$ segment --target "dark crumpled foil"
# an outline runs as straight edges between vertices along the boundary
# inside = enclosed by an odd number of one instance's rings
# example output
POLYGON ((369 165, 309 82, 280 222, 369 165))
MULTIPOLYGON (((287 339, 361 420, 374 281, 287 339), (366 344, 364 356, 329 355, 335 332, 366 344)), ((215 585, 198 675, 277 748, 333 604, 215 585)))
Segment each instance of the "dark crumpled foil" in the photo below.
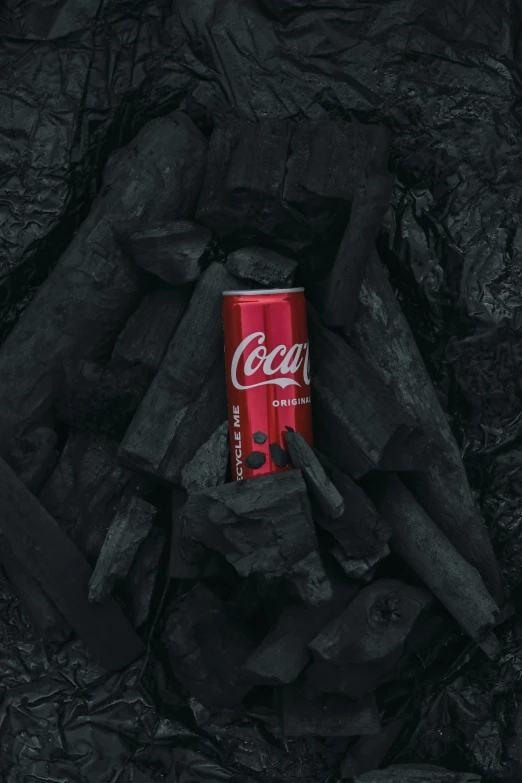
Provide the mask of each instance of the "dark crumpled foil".
MULTIPOLYGON (((6 0, 0 9, 0 337, 5 336, 88 212, 109 153, 129 140, 145 122, 177 108, 187 111, 205 133, 219 117, 317 119, 329 117, 384 123, 393 133, 392 166, 396 181, 379 246, 458 439, 517 608, 522 560, 522 430, 519 332, 522 325, 522 197, 520 35, 520 7, 512 0, 491 3, 420 0, 319 1, 293 0, 204 0, 194 3, 172 0, 6 0)), ((339 751, 317 742, 286 749, 247 719, 242 737, 236 725, 228 738, 179 699, 173 717, 164 717, 135 669, 110 677, 91 663, 77 641, 52 652, 38 641, 4 581, 0 590, 0 780, 12 783, 33 779, 82 781, 86 783, 223 780, 334 780, 339 751)), ((415 718, 386 761, 417 760, 481 772, 486 782, 522 778, 522 719, 519 715, 522 626, 516 614, 501 631, 503 651, 500 663, 485 662, 478 652, 443 640, 416 674, 411 705, 415 718)))

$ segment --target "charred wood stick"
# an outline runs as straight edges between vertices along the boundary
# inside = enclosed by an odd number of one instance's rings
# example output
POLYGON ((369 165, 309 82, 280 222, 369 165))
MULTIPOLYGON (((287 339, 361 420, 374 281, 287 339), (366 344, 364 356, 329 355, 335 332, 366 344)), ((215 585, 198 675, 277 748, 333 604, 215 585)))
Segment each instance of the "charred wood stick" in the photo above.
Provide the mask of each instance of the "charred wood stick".
POLYGON ((124 362, 130 365, 142 365, 153 374, 158 370, 165 352, 189 300, 191 291, 189 286, 176 289, 158 289, 146 295, 136 310, 131 316, 117 339, 112 355, 112 359, 117 362, 124 362))
POLYGON ((378 508, 392 528, 391 548, 411 566, 469 636, 474 639, 489 657, 494 658, 499 650, 498 640, 492 631, 499 610, 486 588, 478 571, 463 558, 397 476, 388 476, 385 497, 378 508))
POLYGON ((365 276, 367 261, 375 246, 376 237, 391 197, 393 178, 384 168, 379 169, 375 162, 370 161, 359 183, 352 203, 349 221, 328 280, 324 310, 325 323, 331 327, 343 327, 345 334, 350 334, 357 314, 361 285, 365 276))
POLYGON ((294 273, 298 265, 296 261, 266 248, 257 246, 241 248, 229 254, 227 258, 226 267, 233 274, 242 279, 246 279, 270 287, 284 287, 292 284, 294 273))
POLYGON ((151 122, 140 131, 132 142, 113 156, 105 170, 104 185, 89 214, 55 268, 35 296, 0 349, 0 452, 4 457, 8 452, 11 439, 24 431, 30 423, 41 420, 50 409, 63 362, 73 357, 90 355, 117 334, 139 297, 139 281, 129 262, 124 257, 113 235, 113 226, 122 219, 148 221, 168 211, 172 217, 185 217, 193 207, 203 177, 206 153, 206 140, 186 115, 176 112, 168 116, 151 122))
POLYGON ((441 767, 427 764, 397 764, 384 769, 371 771, 354 777, 353 783, 481 783, 482 777, 475 773, 454 772, 441 767))
POLYGON ((222 554, 241 576, 246 577, 256 574, 269 582, 284 582, 305 602, 316 605, 332 598, 332 588, 319 554, 316 534, 304 482, 300 471, 294 470, 283 473, 262 476, 253 481, 233 482, 191 495, 183 510, 187 528, 192 536, 210 548, 222 554))
POLYGON ((380 579, 362 589, 341 615, 326 625, 309 644, 309 648, 319 660, 341 663, 365 663, 386 657, 402 646, 419 614, 433 601, 429 592, 392 579, 380 579))
POLYGON ((129 664, 143 653, 143 644, 130 625, 118 605, 111 599, 101 606, 93 606, 87 599, 88 583, 92 572, 86 560, 56 522, 16 476, 10 467, 0 458, 0 558, 1 562, 16 561, 28 569, 72 627, 82 639, 91 653, 105 668, 117 670, 129 664))
POLYGON ((94 602, 103 602, 111 593, 116 582, 123 579, 128 573, 139 547, 150 531, 155 517, 157 513, 157 509, 143 499, 130 495, 125 495, 122 500, 112 521, 93 572, 89 581, 89 601, 94 602))
POLYGON ((360 305, 350 340, 367 362, 388 386, 390 395, 396 398, 401 408, 411 416, 438 447, 431 459, 407 479, 408 486, 429 515, 443 531, 463 557, 478 569, 497 602, 502 602, 504 586, 486 526, 473 498, 459 450, 411 331, 377 254, 373 253, 369 259, 360 293, 360 305))
MULTIPOLYGON (((218 263, 213 263, 200 278, 193 295, 163 359, 161 366, 139 407, 123 439, 119 455, 121 463, 137 471, 146 473, 166 482, 174 482, 183 465, 178 463, 174 470, 170 464, 171 452, 188 411, 198 395, 206 393, 209 372, 223 365, 222 294, 224 290, 237 287, 237 281, 218 263)), ((217 403, 219 409, 224 407, 223 413, 208 431, 206 425, 201 440, 192 439, 194 449, 188 458, 192 457, 197 449, 209 436, 219 422, 226 418, 226 393, 223 370, 222 397, 217 403)))
POLYGON ((321 736, 330 737, 339 736, 344 737, 377 733, 381 729, 378 712, 374 697, 370 696, 359 702, 354 702, 341 696, 328 695, 312 698, 306 696, 299 687, 292 685, 282 687, 281 712, 281 728, 284 736, 321 736))
POLYGON ((190 461, 183 467, 181 475, 181 484, 189 493, 224 484, 229 464, 229 437, 228 420, 224 420, 210 437, 198 450, 190 461))
POLYGON ((313 411, 317 445, 340 469, 358 479, 372 470, 410 471, 425 463, 429 457, 431 445, 409 414, 404 413, 394 401, 385 383, 342 338, 324 326, 315 310, 309 305, 307 309, 314 399, 313 411))
POLYGON ((299 433, 288 431, 285 436, 286 443, 293 466, 301 470, 304 479, 312 495, 325 515, 332 519, 340 518, 345 510, 344 501, 338 490, 328 477, 312 448, 299 433))

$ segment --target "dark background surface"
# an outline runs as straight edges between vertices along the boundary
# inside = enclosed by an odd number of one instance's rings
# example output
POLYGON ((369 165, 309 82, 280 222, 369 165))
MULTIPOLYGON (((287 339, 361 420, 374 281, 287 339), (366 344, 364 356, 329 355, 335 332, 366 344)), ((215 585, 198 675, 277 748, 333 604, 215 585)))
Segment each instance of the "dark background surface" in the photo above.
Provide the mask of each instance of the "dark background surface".
MULTIPOLYGON (((147 121, 181 107, 207 135, 215 121, 231 115, 247 119, 331 117, 387 125, 393 133, 392 169, 397 178, 378 249, 391 270, 400 298, 457 437, 516 606, 522 558, 520 471, 522 448, 520 357, 522 242, 519 213, 522 199, 522 158, 520 150, 520 4, 501 0, 494 3, 400 0, 365 2, 267 2, 268 8, 252 0, 183 2, 24 2, 7 0, 0 11, 0 334, 5 336, 88 212, 109 153, 130 140, 147 121)), ((277 751, 251 728, 254 753, 244 731, 236 744, 222 741, 215 725, 202 734, 196 716, 174 691, 168 695, 172 717, 162 719, 156 710, 154 689, 138 667, 110 678, 89 659, 78 641, 51 653, 36 637, 5 581, 0 596, 0 779, 13 783, 35 779, 104 782, 184 781, 262 778, 332 780, 332 772, 311 743, 292 742, 288 752, 277 751)), ((402 750, 393 760, 423 760, 482 772, 487 780, 517 780, 517 719, 522 627, 516 617, 502 629, 503 656, 493 665, 456 639, 435 650, 418 685, 419 728, 402 741, 402 750)))

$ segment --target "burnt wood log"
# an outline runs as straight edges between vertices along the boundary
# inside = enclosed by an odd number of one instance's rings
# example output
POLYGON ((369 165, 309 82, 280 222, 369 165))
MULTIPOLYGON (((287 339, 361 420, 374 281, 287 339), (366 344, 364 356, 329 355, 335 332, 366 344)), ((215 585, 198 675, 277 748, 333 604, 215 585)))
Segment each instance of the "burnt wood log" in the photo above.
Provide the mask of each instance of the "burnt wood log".
POLYGON ((296 468, 300 469, 308 489, 325 515, 332 519, 340 518, 345 512, 344 500, 335 486, 328 477, 312 448, 299 433, 288 431, 285 436, 286 444, 292 464, 296 468))
POLYGON ((384 769, 371 771, 354 777, 353 783, 481 783, 482 778, 479 774, 473 773, 454 772, 441 767, 427 764, 397 764, 384 769))
POLYGON ((143 645, 117 604, 111 599, 101 606, 93 606, 87 599, 88 583, 92 572, 85 558, 34 496, 16 476, 13 470, 0 457, 0 562, 20 562, 39 583, 42 588, 83 641, 90 652, 105 668, 117 670, 129 664, 143 653, 143 645))
POLYGON ((317 659, 343 664, 352 663, 366 663, 379 660, 401 648, 419 614, 433 601, 429 592, 392 579, 380 579, 362 589, 341 615, 326 625, 310 643, 309 648, 317 659))
POLYGON ((478 569, 497 602, 503 602, 503 582, 484 521, 474 501, 458 447, 412 333, 377 254, 373 253, 369 258, 360 293, 360 304, 350 341, 388 386, 390 395, 396 399, 403 410, 413 417, 429 438, 439 446, 432 458, 422 465, 422 470, 407 477, 407 484, 428 514, 444 532, 463 557, 478 569))
POLYGON ((116 460, 119 443, 106 436, 71 431, 57 465, 39 493, 40 502, 76 545, 89 562, 94 567, 113 517, 125 491, 140 495, 143 487, 142 479, 118 465, 116 460))
POLYGON ((386 492, 378 509, 392 528, 391 548, 410 565, 455 619, 466 633, 473 638, 489 657, 494 658, 499 650, 499 643, 492 630, 499 609, 484 584, 478 571, 463 558, 397 476, 388 476, 386 486, 386 492))
POLYGON ((181 484, 189 493, 225 483, 226 476, 229 465, 229 429, 228 420, 224 420, 210 437, 198 450, 190 461, 183 468, 181 474, 181 484))
POLYGON ((380 766, 397 739, 405 725, 405 720, 399 719, 382 726, 378 734, 361 736, 352 747, 343 761, 340 771, 342 777, 349 778, 375 769, 380 766))
POLYGON ((298 265, 295 260, 263 247, 257 246, 241 248, 229 254, 226 263, 226 268, 237 277, 258 283, 263 286, 272 287, 284 287, 292 285, 295 271, 298 265))
POLYGON ((140 295, 139 280, 130 262, 125 259, 113 234, 113 226, 123 219, 149 221, 168 213, 171 218, 189 216, 202 183, 206 156, 206 140, 189 118, 181 113, 176 112, 147 124, 130 144, 116 153, 110 160, 105 170, 103 187, 88 216, 81 225, 72 242, 0 348, 0 454, 7 455, 13 437, 20 435, 32 422, 41 422, 50 409, 63 362, 74 357, 90 355, 117 335, 140 295))
POLYGON ((190 287, 186 286, 178 289, 158 289, 146 295, 136 310, 130 317, 117 340, 112 353, 112 359, 116 362, 125 362, 129 365, 140 365, 151 371, 152 376, 158 369, 165 352, 189 300, 191 291, 190 287))
POLYGON ((126 430, 141 400, 149 387, 152 377, 150 370, 143 365, 137 364, 130 366, 125 363, 114 362, 104 365, 84 359, 65 364, 64 379, 57 393, 53 409, 58 420, 78 430, 105 433, 113 437, 121 437, 126 430))
POLYGON ((352 600, 356 593, 356 588, 349 584, 340 583, 333 585, 333 596, 331 600, 322 604, 318 608, 300 605, 289 605, 284 607, 276 624, 244 664, 246 670, 271 683, 289 683, 296 679, 312 658, 307 645, 323 625, 338 614, 352 600))
POLYGON ((195 281, 209 264, 209 256, 205 254, 212 240, 212 232, 206 227, 190 221, 173 221, 149 224, 134 230, 130 226, 127 234, 125 226, 119 227, 118 236, 121 245, 129 254, 136 265, 170 285, 182 285, 195 281))
POLYGON ((224 602, 202 584, 198 584, 170 605, 167 610, 167 620, 162 639, 168 651, 174 675, 194 698, 206 706, 230 707, 239 705, 244 697, 255 683, 254 679, 243 671, 242 666, 254 647, 254 642, 240 624, 231 617, 224 602))
POLYGON ((159 480, 172 483, 178 481, 182 468, 226 416, 226 393, 223 352, 222 291, 237 287, 237 279, 233 277, 218 263, 213 263, 200 278, 188 306, 170 343, 159 370, 140 405, 122 441, 119 456, 120 462, 136 471, 148 474, 159 480), (191 425, 200 418, 204 419, 203 426, 198 425, 195 433, 185 432, 189 437, 189 454, 185 450, 172 456, 172 451, 177 448, 181 429, 191 418, 191 425), (216 389, 212 388, 207 377, 217 370, 216 389), (206 406, 209 415, 200 416, 200 410, 206 406), (215 413, 222 413, 216 421, 211 421, 215 413))
POLYGON ((115 514, 108 531, 89 582, 89 600, 96 603, 105 601, 111 593, 116 582, 123 579, 128 573, 139 547, 150 531, 158 510, 149 503, 138 497, 131 495, 124 495, 115 514))
POLYGON ((268 582, 284 582, 304 601, 314 605, 332 599, 332 588, 318 552, 318 545, 305 485, 300 471, 292 470, 284 473, 261 476, 254 481, 233 482, 191 495, 183 509, 183 516, 190 534, 208 547, 222 554, 242 577, 259 574, 268 582))
POLYGON ((58 439, 55 431, 47 427, 37 427, 15 439, 11 444, 6 460, 21 480, 33 493, 37 493, 52 471, 59 457, 59 453, 56 447, 58 439))
POLYGON ((329 327, 342 327, 345 333, 349 334, 353 326, 358 308, 361 285, 365 275, 367 263, 370 253, 374 251, 377 234, 390 200, 393 184, 393 178, 384 168, 380 168, 375 161, 370 161, 358 184, 351 208, 348 224, 336 256, 334 265, 329 275, 326 291, 324 310, 324 320, 329 327))
POLYGON ((307 697, 297 685, 282 686, 281 693, 281 729, 284 736, 293 737, 309 736, 344 737, 377 733, 380 729, 379 715, 374 697, 370 696, 360 702, 354 702, 341 696, 327 695, 314 698, 307 697))
POLYGON ((345 472, 358 479, 373 470, 390 471, 406 471, 417 469, 428 461, 431 449, 431 444, 409 414, 403 412, 391 396, 389 389, 374 370, 339 336, 324 326, 315 310, 308 304, 308 325, 312 371, 312 388, 314 396, 313 413, 317 447, 345 472))

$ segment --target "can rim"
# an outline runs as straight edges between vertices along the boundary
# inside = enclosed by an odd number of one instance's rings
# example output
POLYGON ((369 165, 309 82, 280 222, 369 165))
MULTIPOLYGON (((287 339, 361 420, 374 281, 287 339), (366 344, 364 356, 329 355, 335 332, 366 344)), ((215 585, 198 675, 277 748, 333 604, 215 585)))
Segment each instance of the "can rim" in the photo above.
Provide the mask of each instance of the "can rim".
POLYGON ((223 291, 223 296, 240 295, 248 296, 257 295, 264 295, 281 293, 304 292, 304 287, 299 287, 295 288, 278 288, 274 289, 244 290, 231 290, 223 291))

